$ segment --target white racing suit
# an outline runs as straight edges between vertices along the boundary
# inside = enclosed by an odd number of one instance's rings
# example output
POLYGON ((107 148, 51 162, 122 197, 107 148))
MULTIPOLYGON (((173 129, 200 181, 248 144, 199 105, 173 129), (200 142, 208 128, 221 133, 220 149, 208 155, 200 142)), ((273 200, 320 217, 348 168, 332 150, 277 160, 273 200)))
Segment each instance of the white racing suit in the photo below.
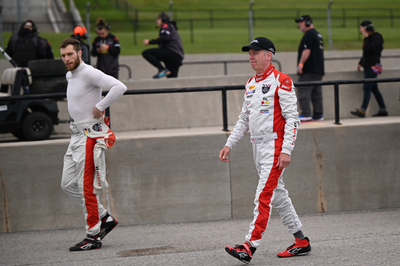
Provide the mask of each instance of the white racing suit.
POLYGON ((100 202, 99 193, 103 187, 108 187, 106 179, 106 168, 104 151, 112 146, 116 140, 114 133, 108 128, 103 119, 97 118, 91 118, 82 121, 70 123, 70 129, 72 133, 71 140, 64 158, 64 165, 61 186, 64 191, 75 200, 78 204, 82 206, 86 223, 86 233, 89 235, 95 235, 100 232, 101 218, 105 216, 107 211, 100 202))
POLYGON ((243 107, 237 122, 225 145, 232 149, 249 130, 253 151, 253 157, 259 177, 255 198, 254 218, 250 225, 249 231, 245 238, 256 248, 260 245, 263 233, 266 229, 271 215, 271 207, 277 208, 284 225, 288 227, 289 232, 293 234, 301 230, 302 225, 298 217, 282 181, 284 169, 280 170, 276 165, 281 152, 291 155, 297 135, 297 129, 300 123, 297 110, 297 100, 292 80, 286 75, 276 70, 271 63, 267 71, 262 75, 250 78, 246 84, 243 107))

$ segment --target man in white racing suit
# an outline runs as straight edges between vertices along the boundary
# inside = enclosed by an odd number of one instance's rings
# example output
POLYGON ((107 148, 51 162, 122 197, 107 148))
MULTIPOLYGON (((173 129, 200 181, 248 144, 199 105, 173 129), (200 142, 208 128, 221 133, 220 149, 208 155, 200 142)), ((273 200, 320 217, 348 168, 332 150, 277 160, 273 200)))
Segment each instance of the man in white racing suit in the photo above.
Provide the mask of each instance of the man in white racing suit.
POLYGON ((254 218, 250 225, 249 231, 245 238, 245 243, 234 247, 227 246, 225 250, 232 256, 246 263, 250 262, 256 249, 260 245, 263 234, 269 222, 272 207, 276 208, 284 225, 288 227, 289 232, 295 236, 295 243, 284 251, 279 253, 277 257, 289 257, 308 254, 311 250, 308 238, 304 236, 301 230, 302 225, 294 208, 282 181, 282 176, 291 159, 291 155, 297 136, 297 130, 300 123, 297 108, 297 100, 293 83, 289 76, 276 70, 271 63, 275 50, 274 44, 268 39, 261 36, 252 41, 250 45, 242 47, 242 51, 248 51, 252 68, 256 71, 256 75, 248 80, 245 87, 244 101, 239 118, 224 147, 220 152, 219 159, 225 162, 230 162, 227 157, 231 150, 245 135, 249 130, 253 151, 253 157, 259 177, 255 198, 254 218))
POLYGON ((81 58, 82 52, 79 41, 72 38, 62 41, 60 47, 61 57, 68 71, 66 77, 68 82, 67 91, 68 110, 72 120, 70 124, 71 134, 71 140, 64 158, 64 162, 61 186, 64 191, 82 206, 86 223, 86 238, 68 250, 73 251, 80 251, 101 248, 101 241, 118 223, 117 219, 113 218, 102 205, 99 198, 99 193, 103 187, 109 186, 105 179, 105 162, 104 151, 112 146, 117 138, 105 123, 103 117, 105 109, 121 97, 127 89, 125 85, 118 80, 84 63, 81 58), (102 100, 102 88, 110 90, 102 100))

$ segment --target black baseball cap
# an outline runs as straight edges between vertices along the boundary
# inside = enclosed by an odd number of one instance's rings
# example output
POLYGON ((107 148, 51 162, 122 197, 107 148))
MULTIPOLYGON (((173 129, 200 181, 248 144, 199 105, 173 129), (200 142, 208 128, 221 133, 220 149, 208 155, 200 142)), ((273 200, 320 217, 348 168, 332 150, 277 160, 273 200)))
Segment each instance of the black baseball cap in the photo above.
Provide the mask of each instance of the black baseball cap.
POLYGON ((369 20, 365 20, 361 22, 360 26, 362 26, 366 28, 368 30, 374 30, 374 26, 372 22, 369 20))
POLYGON ((312 18, 308 15, 304 15, 300 17, 294 20, 296 21, 294 22, 298 23, 304 21, 308 21, 312 22, 312 18))
POLYGON ((266 50, 272 52, 274 55, 275 53, 275 47, 271 40, 267 39, 269 38, 261 37, 257 37, 249 44, 251 45, 244 46, 242 47, 242 51, 249 51, 250 49, 257 50, 266 50))

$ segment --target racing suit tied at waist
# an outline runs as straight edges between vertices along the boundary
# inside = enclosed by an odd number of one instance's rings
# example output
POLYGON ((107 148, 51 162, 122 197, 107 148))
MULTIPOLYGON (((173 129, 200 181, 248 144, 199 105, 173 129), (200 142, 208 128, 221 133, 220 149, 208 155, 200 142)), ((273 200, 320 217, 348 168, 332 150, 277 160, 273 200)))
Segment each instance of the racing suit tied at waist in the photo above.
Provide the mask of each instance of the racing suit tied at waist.
POLYGON ((104 151, 112 147, 116 141, 116 137, 109 127, 105 124, 104 119, 100 118, 90 118, 81 121, 75 122, 70 122, 70 129, 73 134, 82 134, 89 138, 94 139, 96 143, 93 150, 93 158, 95 169, 95 174, 93 182, 94 188, 93 194, 99 194, 103 187, 108 188, 109 186, 106 180, 106 175, 105 160, 104 151))
POLYGON ((253 143, 260 143, 269 141, 277 139, 279 137, 283 137, 283 133, 281 134, 279 134, 275 132, 264 135, 258 136, 250 136, 250 142, 253 143))

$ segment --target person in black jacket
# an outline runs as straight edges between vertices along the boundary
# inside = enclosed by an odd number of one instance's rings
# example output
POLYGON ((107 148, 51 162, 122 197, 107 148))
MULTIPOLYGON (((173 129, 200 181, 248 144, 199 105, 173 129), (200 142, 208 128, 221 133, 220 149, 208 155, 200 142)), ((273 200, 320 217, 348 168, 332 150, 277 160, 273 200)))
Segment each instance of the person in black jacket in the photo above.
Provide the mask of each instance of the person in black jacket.
POLYGON ((82 55, 81 57, 84 62, 89 65, 90 65, 90 46, 83 40, 87 39, 87 34, 86 36, 87 31, 85 27, 81 26, 76 26, 74 29, 74 34, 70 36, 75 39, 79 40, 79 41, 81 45, 82 55))
POLYGON ((54 57, 51 47, 49 43, 45 38, 41 38, 38 34, 38 30, 35 24, 32 20, 27 20, 21 24, 20 28, 17 33, 13 34, 9 40, 8 44, 5 51, 16 62, 17 66, 22 67, 27 67, 29 61, 33 60, 44 59, 53 59, 54 57))
POLYGON ((142 56, 150 63, 158 69, 158 73, 152 77, 155 78, 160 78, 166 76, 169 78, 177 77, 179 69, 182 64, 184 54, 182 42, 180 36, 177 31, 176 21, 170 21, 169 16, 162 12, 158 15, 158 17, 156 21, 159 28, 159 37, 156 39, 150 39, 152 40, 144 39, 143 41, 144 45, 154 44, 158 44, 159 48, 154 48, 143 51, 142 56), (163 62, 165 66, 160 63, 163 62))
MULTIPOLYGON (((360 25, 360 31, 364 38, 363 45, 363 52, 362 57, 359 62, 357 69, 359 72, 361 67, 364 69, 364 76, 367 80, 367 78, 377 78, 377 75, 381 73, 382 67, 380 64, 380 59, 384 41, 382 35, 377 32, 375 32, 373 23, 369 20, 364 20, 360 25)), ((380 110, 372 116, 389 116, 382 96, 378 88, 377 83, 364 83, 363 89, 364 91, 364 96, 361 108, 350 112, 354 115, 360 117, 365 117, 365 113, 369 103, 370 99, 371 92, 373 93, 378 103, 380 110)))
POLYGON ((120 53, 120 45, 119 41, 117 37, 110 33, 110 25, 106 23, 104 19, 100 18, 97 23, 96 27, 96 31, 99 36, 94 39, 92 45, 91 56, 98 57, 96 67, 100 70, 107 74, 112 76, 118 79, 119 66, 118 57, 120 53))

